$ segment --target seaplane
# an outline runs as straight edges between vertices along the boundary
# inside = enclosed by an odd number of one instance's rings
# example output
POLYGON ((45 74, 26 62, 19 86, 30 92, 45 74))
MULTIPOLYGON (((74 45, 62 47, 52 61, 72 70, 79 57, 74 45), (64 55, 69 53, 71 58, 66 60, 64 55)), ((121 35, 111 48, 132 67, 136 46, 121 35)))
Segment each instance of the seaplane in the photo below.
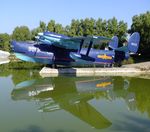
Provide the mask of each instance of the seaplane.
POLYGON ((18 42, 13 40, 11 43, 12 49, 15 53, 16 57, 24 61, 41 63, 43 64, 47 64, 53 67, 57 67, 57 65, 70 66, 78 66, 85 65, 83 66, 90 65, 107 65, 111 66, 116 63, 119 66, 121 66, 121 62, 126 59, 130 58, 130 53, 135 53, 138 51, 140 39, 140 36, 138 32, 133 33, 129 39, 127 45, 120 47, 118 47, 118 37, 116 36, 109 38, 102 36, 73 37, 69 37, 64 35, 46 31, 47 32, 40 33, 35 37, 37 41, 35 42, 18 42), (106 49, 101 49, 101 47, 104 43, 108 43, 108 48, 106 49))

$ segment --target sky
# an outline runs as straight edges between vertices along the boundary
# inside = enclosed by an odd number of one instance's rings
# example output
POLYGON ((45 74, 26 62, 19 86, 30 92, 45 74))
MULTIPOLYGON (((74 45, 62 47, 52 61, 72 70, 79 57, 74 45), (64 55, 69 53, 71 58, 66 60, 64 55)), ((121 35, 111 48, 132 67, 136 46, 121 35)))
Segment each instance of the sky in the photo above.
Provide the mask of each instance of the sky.
POLYGON ((139 15, 142 13, 146 13, 146 11, 150 11, 150 0, 0 0, 0 33, 6 33, 11 34, 16 26, 28 26, 31 30, 39 26, 39 22, 43 20, 46 24, 52 19, 61 24, 64 26, 70 24, 72 19, 79 19, 92 18, 96 19, 100 18, 108 20, 114 17, 116 17, 119 21, 122 20, 128 24, 129 29, 132 23, 132 17, 135 15, 139 15))

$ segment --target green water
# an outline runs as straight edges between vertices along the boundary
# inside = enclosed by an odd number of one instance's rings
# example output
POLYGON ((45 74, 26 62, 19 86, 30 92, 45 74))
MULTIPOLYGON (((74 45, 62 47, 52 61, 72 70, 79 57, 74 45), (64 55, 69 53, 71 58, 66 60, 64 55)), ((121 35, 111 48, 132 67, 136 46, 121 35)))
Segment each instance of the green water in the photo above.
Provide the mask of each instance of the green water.
POLYGON ((117 131, 137 131, 141 132, 146 131, 150 131, 150 80, 146 79, 123 77, 86 77, 64 76, 55 77, 43 78, 39 76, 37 71, 26 69, 22 70, 13 68, 15 69, 5 70, 1 69, 0 72, 0 131, 3 132, 95 132, 104 131, 108 132, 117 131))

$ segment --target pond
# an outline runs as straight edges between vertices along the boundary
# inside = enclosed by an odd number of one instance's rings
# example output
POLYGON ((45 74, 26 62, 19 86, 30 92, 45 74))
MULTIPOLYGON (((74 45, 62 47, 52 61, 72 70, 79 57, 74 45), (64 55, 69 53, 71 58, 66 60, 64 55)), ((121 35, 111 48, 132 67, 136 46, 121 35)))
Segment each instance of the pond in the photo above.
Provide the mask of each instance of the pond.
POLYGON ((150 79, 123 77, 85 77, 65 76, 51 77, 43 78, 38 75, 38 70, 28 69, 15 69, 6 70, 1 68, 0 73, 0 131, 3 132, 83 132, 114 131, 150 131, 150 79))

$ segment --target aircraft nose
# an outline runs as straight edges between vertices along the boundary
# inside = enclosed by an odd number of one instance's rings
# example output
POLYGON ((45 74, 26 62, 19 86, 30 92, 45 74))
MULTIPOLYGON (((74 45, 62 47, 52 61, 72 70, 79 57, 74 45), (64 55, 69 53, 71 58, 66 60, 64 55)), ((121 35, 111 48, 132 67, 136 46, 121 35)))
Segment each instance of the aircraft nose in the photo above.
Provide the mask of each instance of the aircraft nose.
POLYGON ((27 46, 23 43, 15 41, 11 41, 11 48, 13 52, 22 52, 26 51, 27 47, 26 49, 27 46))
POLYGON ((11 42, 11 47, 13 48, 17 48, 15 47, 19 46, 18 42, 14 40, 12 41, 11 42))
POLYGON ((10 42, 11 45, 10 46, 12 51, 14 51, 14 48, 16 44, 16 40, 15 42, 14 40, 10 42))

